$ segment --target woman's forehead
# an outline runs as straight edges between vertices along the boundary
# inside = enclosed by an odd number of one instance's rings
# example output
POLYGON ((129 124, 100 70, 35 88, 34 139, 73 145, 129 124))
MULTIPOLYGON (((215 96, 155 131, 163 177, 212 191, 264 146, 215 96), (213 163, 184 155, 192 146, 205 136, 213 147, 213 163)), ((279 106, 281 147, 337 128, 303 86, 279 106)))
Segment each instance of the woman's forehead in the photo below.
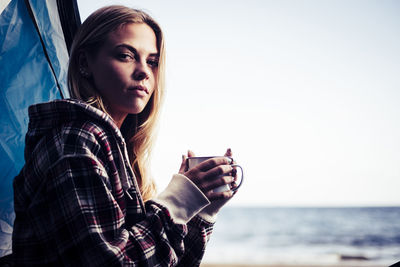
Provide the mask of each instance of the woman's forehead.
POLYGON ((146 50, 149 54, 158 53, 157 44, 157 39, 153 29, 145 23, 128 23, 130 24, 125 24, 117 28, 113 31, 108 34, 106 42, 110 45, 115 46, 121 44, 127 44, 132 46, 138 49, 138 48, 146 50))

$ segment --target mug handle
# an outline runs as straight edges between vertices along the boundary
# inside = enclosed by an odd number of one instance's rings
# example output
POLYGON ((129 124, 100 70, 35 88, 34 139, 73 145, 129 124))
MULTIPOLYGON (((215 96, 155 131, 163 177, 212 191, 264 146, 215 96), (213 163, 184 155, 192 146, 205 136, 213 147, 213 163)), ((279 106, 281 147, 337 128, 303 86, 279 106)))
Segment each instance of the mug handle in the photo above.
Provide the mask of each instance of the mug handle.
POLYGON ((241 185, 242 185, 244 176, 243 169, 239 164, 233 164, 230 166, 235 167, 239 167, 241 170, 241 179, 239 184, 233 189, 231 189, 231 191, 235 191, 238 190, 241 185))

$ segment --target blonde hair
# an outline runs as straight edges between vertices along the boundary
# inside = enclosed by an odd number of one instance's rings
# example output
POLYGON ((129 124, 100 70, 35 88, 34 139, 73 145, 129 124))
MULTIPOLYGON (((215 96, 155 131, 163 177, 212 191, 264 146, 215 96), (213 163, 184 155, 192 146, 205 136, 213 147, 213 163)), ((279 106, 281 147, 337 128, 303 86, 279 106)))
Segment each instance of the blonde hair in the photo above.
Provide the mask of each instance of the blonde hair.
POLYGON ((143 111, 138 114, 129 114, 121 127, 121 132, 126 140, 129 158, 132 168, 135 173, 141 194, 144 201, 149 200, 155 193, 156 189, 154 181, 149 172, 150 157, 155 137, 155 130, 163 98, 165 82, 165 51, 163 34, 160 27, 156 21, 143 11, 122 6, 113 5, 101 8, 90 15, 84 22, 79 29, 75 37, 71 48, 68 72, 68 84, 71 96, 74 98, 82 100, 99 109, 107 113, 106 107, 99 93, 96 89, 92 80, 85 77, 80 73, 80 67, 79 57, 82 52, 86 52, 92 55, 96 54, 98 50, 106 40, 109 33, 129 23, 144 23, 151 27, 156 35, 159 60, 155 89, 149 101, 143 111))

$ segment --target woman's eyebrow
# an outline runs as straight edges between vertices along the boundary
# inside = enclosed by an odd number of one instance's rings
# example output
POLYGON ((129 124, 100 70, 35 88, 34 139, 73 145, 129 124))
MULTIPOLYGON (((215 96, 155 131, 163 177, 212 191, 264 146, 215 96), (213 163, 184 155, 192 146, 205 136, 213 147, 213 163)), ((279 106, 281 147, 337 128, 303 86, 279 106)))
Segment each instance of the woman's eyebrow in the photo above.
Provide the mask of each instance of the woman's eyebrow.
MULTIPOLYGON (((136 54, 138 53, 136 49, 132 46, 128 44, 124 43, 117 45, 116 48, 125 48, 131 51, 132 53, 136 54)), ((159 53, 156 52, 154 53, 149 53, 149 56, 157 56, 158 58, 159 54, 159 53)))

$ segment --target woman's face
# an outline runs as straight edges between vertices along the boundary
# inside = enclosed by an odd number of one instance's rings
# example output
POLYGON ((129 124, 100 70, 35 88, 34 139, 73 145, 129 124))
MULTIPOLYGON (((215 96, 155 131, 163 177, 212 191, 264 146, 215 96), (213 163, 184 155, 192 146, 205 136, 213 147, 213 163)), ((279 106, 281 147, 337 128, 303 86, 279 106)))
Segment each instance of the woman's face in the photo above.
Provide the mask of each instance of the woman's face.
POLYGON ((143 111, 151 96, 155 88, 159 56, 156 41, 156 37, 154 31, 146 23, 130 23, 108 34, 106 41, 99 50, 94 57, 87 55, 88 69, 94 81, 96 88, 100 93, 106 106, 107 110, 119 127, 128 114, 137 114, 143 111))

